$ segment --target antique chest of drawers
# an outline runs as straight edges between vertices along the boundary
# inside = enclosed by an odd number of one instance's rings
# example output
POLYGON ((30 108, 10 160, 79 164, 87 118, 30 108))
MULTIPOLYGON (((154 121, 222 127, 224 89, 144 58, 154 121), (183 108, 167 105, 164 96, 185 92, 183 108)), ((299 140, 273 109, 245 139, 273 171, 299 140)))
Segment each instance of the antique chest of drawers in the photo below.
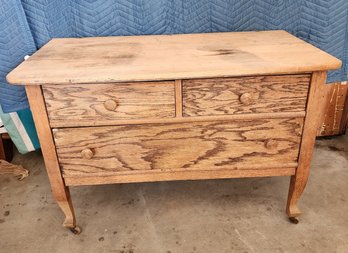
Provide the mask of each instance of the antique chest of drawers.
POLYGON ((321 114, 323 91, 327 70, 339 68, 341 64, 339 60, 283 31, 220 33, 203 34, 53 39, 6 77, 10 83, 25 85, 31 109, 33 114, 54 196, 66 217, 64 225, 76 233, 81 231, 77 228, 68 186, 155 181, 209 179, 245 177, 291 176, 287 213, 294 223, 300 212, 296 205, 306 185, 318 122, 321 114))

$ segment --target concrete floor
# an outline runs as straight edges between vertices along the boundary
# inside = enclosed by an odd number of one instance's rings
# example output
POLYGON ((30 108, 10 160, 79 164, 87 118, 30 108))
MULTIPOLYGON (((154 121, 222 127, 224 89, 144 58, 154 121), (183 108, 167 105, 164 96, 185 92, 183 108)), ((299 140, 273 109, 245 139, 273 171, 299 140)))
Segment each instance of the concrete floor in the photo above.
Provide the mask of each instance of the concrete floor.
POLYGON ((318 139, 309 183, 300 203, 300 207, 303 212, 300 223, 296 225, 289 223, 284 211, 287 195, 289 179, 285 177, 271 178, 168 182, 80 187, 72 188, 72 195, 76 211, 78 224, 83 228, 83 233, 77 237, 61 226, 63 215, 53 199, 41 155, 33 153, 25 156, 16 155, 13 163, 22 164, 31 171, 31 175, 21 182, 10 176, 0 176, 0 252, 8 253, 15 252, 113 252, 117 253, 146 252, 156 253, 193 252, 324 252, 348 252, 348 135, 319 141, 318 139))

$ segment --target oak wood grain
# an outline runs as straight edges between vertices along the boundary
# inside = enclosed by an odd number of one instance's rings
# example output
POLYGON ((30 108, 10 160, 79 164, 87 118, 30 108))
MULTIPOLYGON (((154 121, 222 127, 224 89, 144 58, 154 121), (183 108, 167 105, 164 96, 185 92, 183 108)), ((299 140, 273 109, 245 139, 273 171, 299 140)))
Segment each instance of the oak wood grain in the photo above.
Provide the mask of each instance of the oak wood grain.
POLYGON ((317 134, 319 136, 331 136, 335 135, 344 134, 346 130, 347 126, 348 107, 348 82, 337 82, 324 86, 327 93, 326 98, 327 101, 321 101, 321 103, 327 102, 325 108, 324 106, 324 111, 323 116, 320 120, 321 125, 320 130, 317 134))
POLYGON ((46 166, 54 197, 65 214, 65 227, 74 228, 76 223, 68 185, 78 185, 196 179, 273 176, 291 176, 287 212, 291 218, 300 214, 297 203, 307 183, 317 124, 321 113, 318 105, 323 99, 323 86, 327 70, 339 68, 342 61, 283 31, 168 35, 53 39, 8 75, 7 79, 10 83, 25 85, 43 153, 46 166))
POLYGON ((64 212, 65 216, 63 226, 71 228, 75 228, 76 222, 74 210, 70 195, 69 188, 66 186, 61 173, 51 129, 50 129, 42 91, 40 86, 26 86, 26 92, 29 100, 30 108, 32 113, 39 139, 49 180, 50 180, 51 187, 53 195, 62 211, 64 212))
POLYGON ((257 169, 253 169, 233 170, 229 169, 215 170, 191 170, 169 171, 148 171, 145 173, 139 173, 121 174, 106 176, 87 176, 65 177, 65 181, 67 185, 75 186, 82 185, 96 185, 105 184, 124 183, 147 182, 165 181, 184 180, 192 180, 215 179, 234 178, 257 177, 286 176, 294 175, 296 168, 277 168, 265 169, 261 168, 257 169))
POLYGON ((100 83, 111 82, 146 81, 203 78, 277 74, 286 73, 301 73, 321 70, 338 69, 341 65, 341 61, 334 57, 284 31, 261 31, 256 32, 235 32, 175 35, 129 36, 84 38, 58 38, 52 40, 19 66, 6 77, 10 83, 23 85, 44 84, 100 83))
POLYGON ((311 75, 282 75, 280 76, 266 76, 248 77, 205 79, 192 79, 183 81, 183 110, 184 116, 193 116, 216 115, 233 114, 256 113, 291 112, 296 112, 305 111, 308 89, 311 75))
POLYGON ((287 213, 289 217, 298 217, 301 213, 297 205, 297 204, 306 186, 309 176, 310 168, 315 142, 316 135, 319 127, 323 112, 323 108, 319 105, 321 101, 325 100, 325 83, 327 74, 325 71, 313 72, 308 99, 308 107, 304 123, 299 156, 299 164, 296 170, 296 174, 291 177, 289 191, 287 206, 287 213))
POLYGON ((66 124, 85 125, 97 125, 103 122, 119 121, 133 119, 170 118, 175 117, 175 103, 174 82, 142 82, 138 83, 121 83, 117 85, 109 84, 69 85, 56 86, 54 85, 45 85, 43 88, 50 124, 56 126, 66 126, 66 124))
POLYGON ((292 168, 296 167, 303 118, 292 118, 290 119, 262 119, 227 121, 209 122, 198 122, 175 124, 163 124, 133 125, 102 127, 54 129, 54 134, 59 160, 65 177, 78 176, 101 176, 112 175, 116 173, 129 172, 190 170, 205 169, 213 170, 226 169, 236 170, 241 169, 277 168, 281 167, 292 168), (90 159, 81 158, 81 151, 87 148, 92 149, 94 156, 90 159), (267 147, 267 142, 271 139, 279 144, 274 148, 267 147))
POLYGON ((115 120, 107 119, 99 120, 98 122, 88 121, 79 122, 77 121, 65 121, 63 125, 61 122, 56 122, 50 123, 52 128, 67 127, 75 127, 98 126, 123 125, 153 124, 164 123, 180 123, 191 122, 214 121, 239 120, 244 119, 248 120, 253 119, 261 119, 265 118, 269 119, 280 118, 284 118, 305 117, 305 110, 300 112, 294 112, 272 113, 256 113, 244 114, 222 115, 203 116, 193 117, 181 117, 167 118, 145 119, 137 119, 121 120, 113 119, 115 120))

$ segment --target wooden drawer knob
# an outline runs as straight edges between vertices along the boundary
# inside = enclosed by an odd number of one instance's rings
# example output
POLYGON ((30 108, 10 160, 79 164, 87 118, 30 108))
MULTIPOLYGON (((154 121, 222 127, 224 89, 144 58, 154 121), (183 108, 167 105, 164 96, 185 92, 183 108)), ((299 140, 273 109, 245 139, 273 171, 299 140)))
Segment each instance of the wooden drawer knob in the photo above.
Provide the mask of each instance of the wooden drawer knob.
POLYGON ((88 148, 81 151, 81 157, 85 159, 90 159, 92 158, 94 154, 92 150, 88 148))
POLYGON ((270 140, 265 141, 265 147, 268 149, 276 149, 278 146, 278 142, 275 140, 270 139, 270 140))
POLYGON ((107 110, 111 111, 115 111, 118 105, 117 102, 111 99, 109 100, 108 100, 104 102, 104 106, 107 110))
POLYGON ((245 93, 241 95, 239 99, 242 104, 246 105, 250 105, 252 102, 252 98, 250 93, 245 93))

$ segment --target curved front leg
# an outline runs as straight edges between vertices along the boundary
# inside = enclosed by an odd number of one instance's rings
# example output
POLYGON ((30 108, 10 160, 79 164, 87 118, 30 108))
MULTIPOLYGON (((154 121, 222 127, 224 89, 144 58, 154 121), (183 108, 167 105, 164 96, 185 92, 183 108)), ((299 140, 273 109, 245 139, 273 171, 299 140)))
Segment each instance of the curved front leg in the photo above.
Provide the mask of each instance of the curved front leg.
POLYGON ((65 219, 63 226, 68 228, 75 234, 79 234, 81 230, 76 225, 75 216, 69 189, 65 184, 60 168, 55 146, 46 110, 46 107, 42 93, 41 87, 36 85, 31 86, 26 86, 26 91, 38 135, 45 164, 52 190, 53 195, 59 206, 65 215, 65 219))
POLYGON ((297 204, 305 188, 306 184, 308 180, 308 174, 305 176, 297 176, 296 178, 296 175, 292 176, 290 180, 290 185, 288 199, 287 206, 287 210, 286 210, 289 217, 290 218, 295 218, 302 214, 297 205, 297 204))
POLYGON ((318 128, 325 106, 325 92, 324 88, 326 77, 326 72, 314 72, 312 75, 307 105, 306 115, 304 123, 298 163, 299 163, 296 174, 291 177, 290 184, 287 206, 287 214, 292 222, 297 223, 298 221, 294 218, 298 217, 301 213, 297 205, 298 202, 304 190, 308 180, 310 170, 310 166, 318 128))

